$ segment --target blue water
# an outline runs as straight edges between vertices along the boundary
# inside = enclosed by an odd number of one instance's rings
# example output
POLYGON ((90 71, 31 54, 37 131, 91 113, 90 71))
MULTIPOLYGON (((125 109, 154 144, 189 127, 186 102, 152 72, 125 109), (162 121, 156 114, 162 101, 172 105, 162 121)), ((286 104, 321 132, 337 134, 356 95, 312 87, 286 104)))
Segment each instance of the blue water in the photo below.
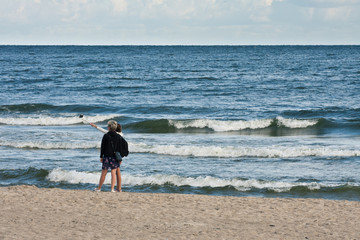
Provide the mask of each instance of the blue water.
POLYGON ((108 120, 114 119, 123 125, 123 132, 129 144, 130 155, 122 164, 123 186, 124 191, 183 193, 240 196, 295 197, 360 200, 360 46, 113 46, 0 46, 0 75, 1 79, 0 102, 0 186, 31 184, 41 187, 58 187, 68 189, 93 189, 97 184, 101 167, 99 160, 99 149, 102 133, 83 123, 78 116, 84 113, 85 119, 105 127, 108 120))

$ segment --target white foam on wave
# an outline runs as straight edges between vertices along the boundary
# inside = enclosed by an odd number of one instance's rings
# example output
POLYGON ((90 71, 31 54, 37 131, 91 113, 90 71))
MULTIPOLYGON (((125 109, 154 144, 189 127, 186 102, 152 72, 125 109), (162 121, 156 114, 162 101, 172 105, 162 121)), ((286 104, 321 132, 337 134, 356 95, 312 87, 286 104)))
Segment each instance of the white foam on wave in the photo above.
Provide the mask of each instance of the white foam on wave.
POLYGON ((218 132, 234 131, 246 129, 258 129, 265 128, 270 126, 273 120, 271 119, 264 119, 244 121, 243 120, 233 121, 209 120, 211 119, 197 119, 195 120, 187 120, 181 121, 173 120, 169 120, 169 124, 179 129, 190 128, 208 128, 218 132))
MULTIPOLYGON (((122 184, 125 186, 160 185, 170 184, 176 186, 208 187, 214 188, 225 187, 233 187, 239 191, 248 191, 252 189, 266 189, 278 192, 288 192, 291 188, 301 186, 306 187, 311 190, 318 189, 322 187, 333 187, 336 185, 325 185, 314 182, 309 183, 307 182, 293 182, 271 181, 262 181, 254 179, 250 180, 243 180, 234 178, 232 179, 223 179, 209 176, 189 177, 174 175, 157 174, 153 175, 133 175, 124 173, 126 174, 122 174, 122 184)), ((73 170, 54 169, 48 174, 47 179, 53 182, 64 182, 72 184, 97 184, 100 176, 100 172, 96 173, 88 172, 80 172, 73 170)), ((110 184, 110 175, 105 179, 105 184, 110 184)))
MULTIPOLYGON (((193 120, 169 120, 169 125, 173 126, 178 129, 193 128, 208 128, 218 132, 237 131, 247 129, 261 129, 269 127, 274 121, 274 119, 259 119, 244 121, 246 120, 228 121, 219 120, 201 119, 197 119, 193 120)), ((306 128, 313 125, 317 124, 318 120, 314 119, 305 120, 295 119, 288 119, 281 117, 277 117, 276 120, 278 127, 282 126, 290 128, 306 128)))
POLYGON ((297 119, 288 119, 281 117, 277 117, 278 126, 284 126, 290 128, 306 128, 314 125, 318 123, 318 120, 314 119, 301 120, 297 119))
POLYGON ((40 141, 22 142, 2 141, 0 141, 0 146, 12 147, 16 148, 20 148, 41 149, 83 149, 100 148, 100 142, 70 142, 72 141, 66 142, 46 142, 40 141))
POLYGON ((189 145, 185 146, 167 145, 158 145, 136 144, 132 143, 130 146, 130 151, 140 153, 148 153, 165 155, 178 156, 210 157, 228 158, 247 157, 272 158, 283 158, 306 157, 310 156, 329 157, 345 157, 360 156, 360 150, 344 149, 339 149, 327 147, 312 147, 312 148, 303 146, 297 147, 270 146, 264 147, 242 147, 226 146, 222 147, 218 146, 199 146, 189 145))
MULTIPOLYGON (((273 146, 260 147, 228 146, 207 146, 185 145, 150 145, 143 143, 137 143, 129 142, 129 151, 132 153, 146 153, 162 155, 177 156, 207 157, 228 158, 250 157, 267 158, 285 158, 308 157, 314 156, 323 157, 353 157, 360 156, 360 150, 335 148, 333 147, 311 147, 303 146, 295 147, 273 146)), ((44 149, 85 149, 100 148, 100 141, 93 141, 75 142, 71 141, 67 142, 54 142, 38 141, 24 142, 4 141, 0 141, 0 146, 19 148, 44 149)))
MULTIPOLYGON (((44 116, 40 116, 38 117, 16 117, 0 118, 0 124, 13 125, 39 125, 44 126, 65 125, 70 125, 79 124, 83 123, 83 120, 78 116, 56 117, 44 116)), ((115 118, 121 116, 119 115, 114 114, 110 114, 108 115, 103 115, 87 116, 85 119, 90 122, 101 122, 110 119, 115 118)))

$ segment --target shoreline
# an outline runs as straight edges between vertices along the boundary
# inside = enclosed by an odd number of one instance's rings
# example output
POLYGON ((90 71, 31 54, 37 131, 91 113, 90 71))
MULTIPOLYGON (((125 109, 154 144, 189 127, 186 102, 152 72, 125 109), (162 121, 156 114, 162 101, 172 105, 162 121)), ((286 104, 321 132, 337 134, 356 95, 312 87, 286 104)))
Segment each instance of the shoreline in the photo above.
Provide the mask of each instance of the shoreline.
POLYGON ((136 193, 128 192, 118 193, 102 192, 98 193, 87 190, 65 190, 54 188, 38 188, 34 186, 13 186, 11 187, 0 187, 1 204, 0 233, 0 239, 94 239, 98 238, 111 239, 281 239, 360 239, 360 221, 358 217, 360 213, 360 202, 343 200, 241 197, 154 193, 136 193))

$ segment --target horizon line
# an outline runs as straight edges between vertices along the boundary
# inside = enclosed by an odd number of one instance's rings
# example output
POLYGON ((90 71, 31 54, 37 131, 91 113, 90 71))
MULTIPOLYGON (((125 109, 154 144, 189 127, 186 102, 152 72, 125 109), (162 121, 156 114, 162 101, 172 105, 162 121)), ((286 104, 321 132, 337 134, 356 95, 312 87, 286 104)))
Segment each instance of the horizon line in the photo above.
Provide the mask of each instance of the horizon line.
POLYGON ((0 46, 95 46, 107 46, 111 47, 122 46, 360 46, 360 44, 0 44, 0 46))

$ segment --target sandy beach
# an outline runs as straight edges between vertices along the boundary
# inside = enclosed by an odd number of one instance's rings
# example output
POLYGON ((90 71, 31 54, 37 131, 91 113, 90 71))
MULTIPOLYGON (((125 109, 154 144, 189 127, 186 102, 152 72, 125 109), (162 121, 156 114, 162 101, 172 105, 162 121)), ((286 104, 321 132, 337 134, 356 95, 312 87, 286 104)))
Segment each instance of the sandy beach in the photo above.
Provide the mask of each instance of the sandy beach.
POLYGON ((260 198, 170 194, 93 192, 84 190, 42 189, 32 186, 0 187, 1 202, 0 239, 152 239, 360 239, 360 202, 336 201, 318 199, 280 199, 260 198))

